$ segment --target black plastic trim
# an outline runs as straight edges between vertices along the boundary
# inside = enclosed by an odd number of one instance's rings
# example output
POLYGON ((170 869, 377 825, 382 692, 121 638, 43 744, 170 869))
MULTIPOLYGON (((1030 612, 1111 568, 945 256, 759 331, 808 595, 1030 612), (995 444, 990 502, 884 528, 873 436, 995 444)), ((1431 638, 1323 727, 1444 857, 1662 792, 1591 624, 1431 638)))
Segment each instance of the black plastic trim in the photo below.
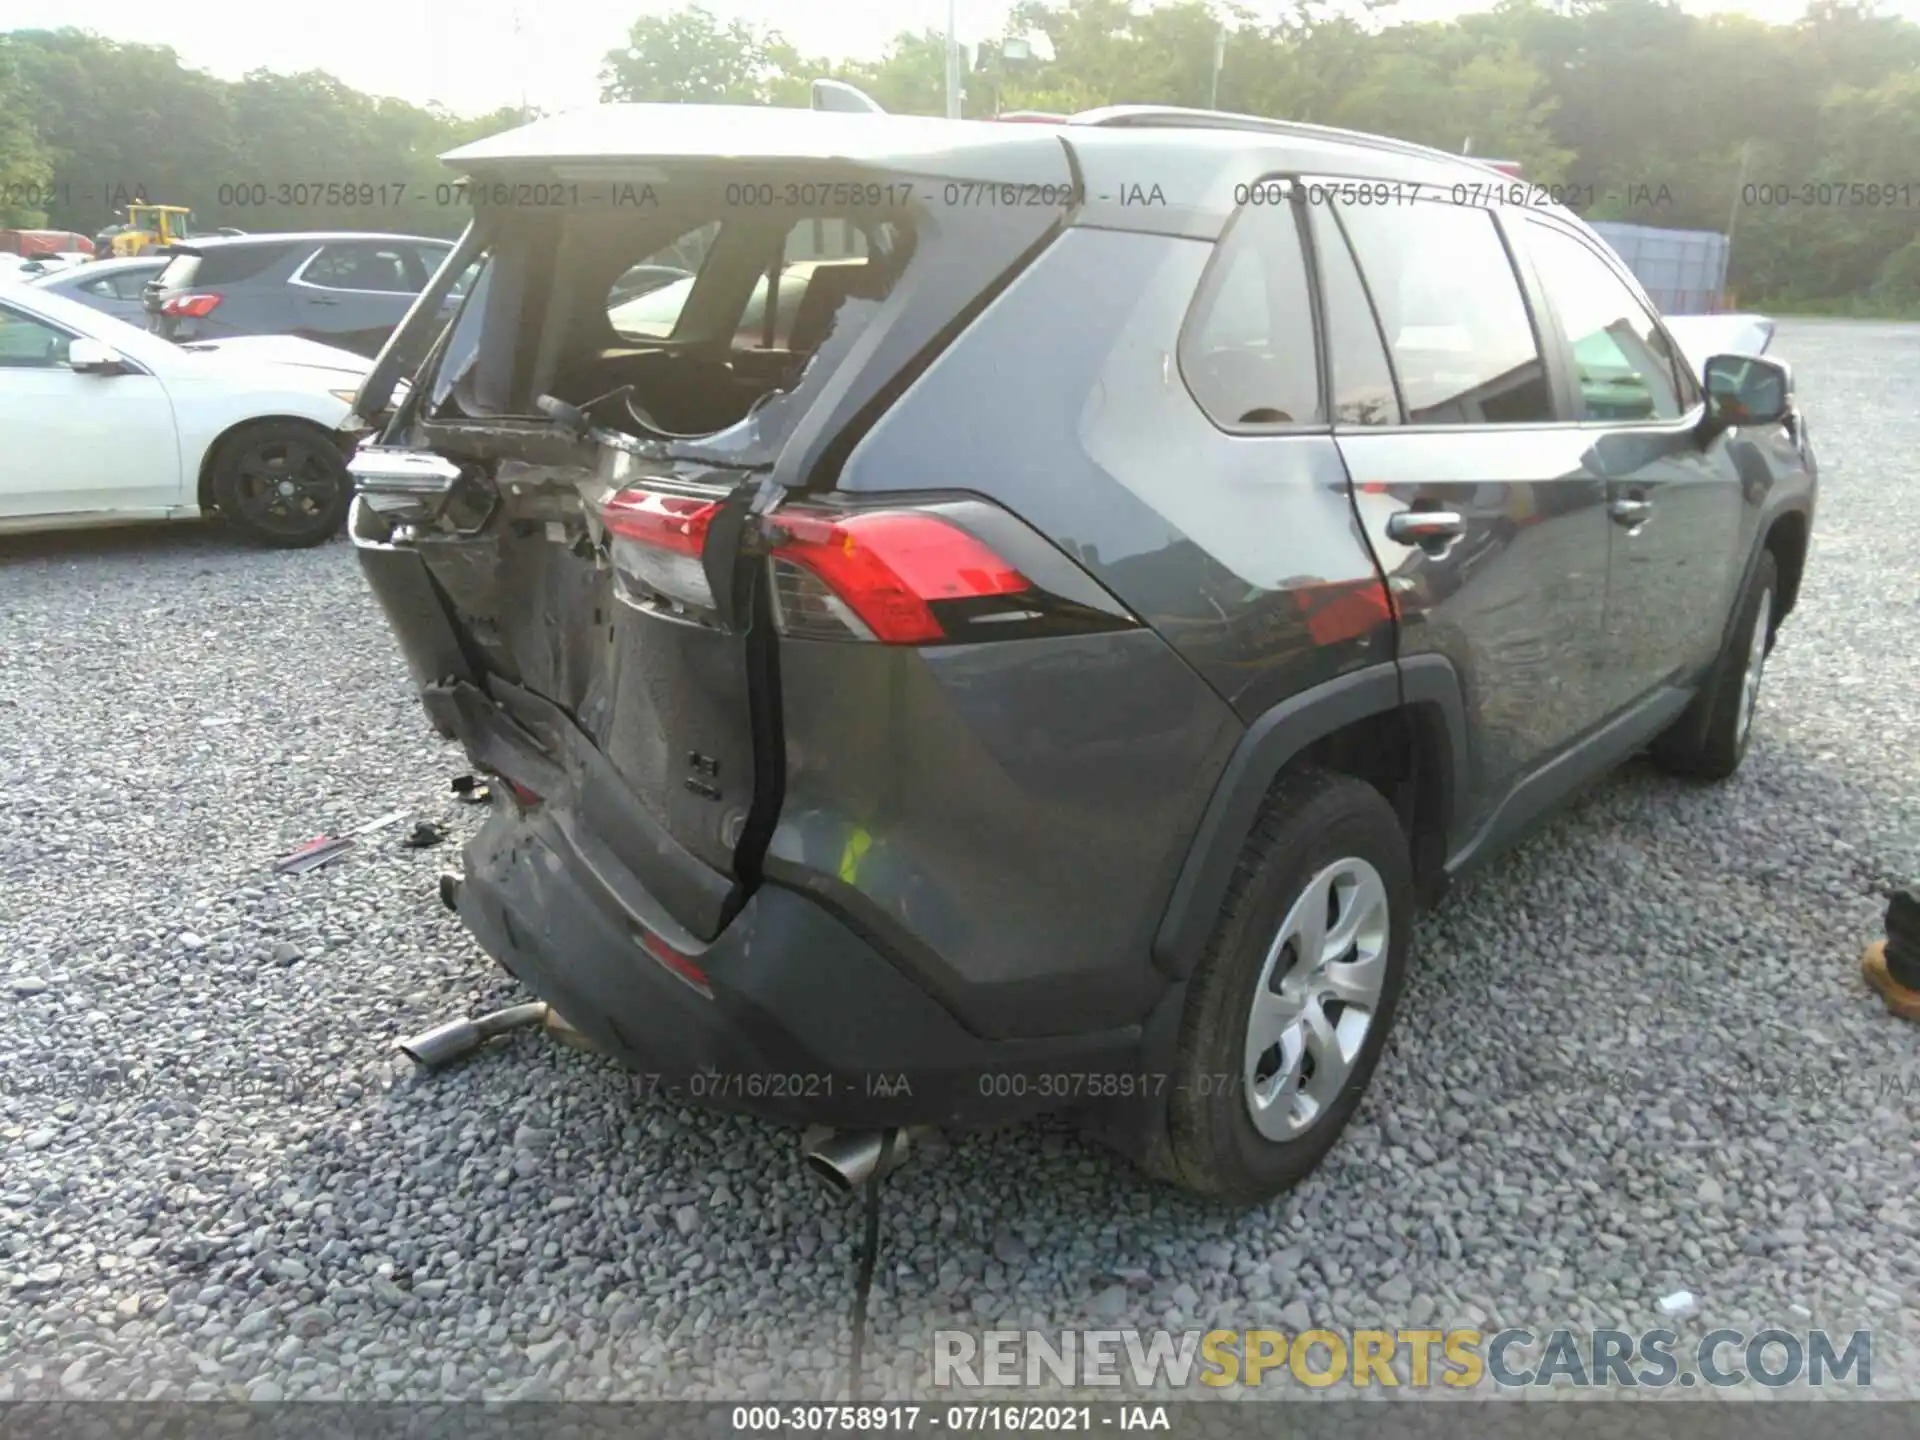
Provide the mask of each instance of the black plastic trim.
POLYGON ((1516 785, 1474 837, 1447 859, 1446 868, 1449 879, 1456 879, 1515 845, 1573 795, 1638 752, 1685 711, 1696 693, 1690 688, 1662 687, 1568 746, 1516 785))
MULTIPOLYGON (((1812 515, 1810 502, 1796 492, 1794 498, 1764 513, 1755 528, 1754 539, 1732 599, 1715 656, 1700 679, 1703 694, 1709 692, 1716 672, 1727 657, 1734 630, 1739 621, 1742 601, 1746 595, 1762 555, 1768 551, 1767 537, 1780 520, 1789 515, 1797 515, 1803 518, 1811 535, 1812 515)), ((1711 718, 1710 708, 1703 704, 1696 704, 1691 713, 1682 718, 1688 733, 1695 744, 1701 743, 1711 718)), ((1786 616, 1776 608, 1774 623, 1776 627, 1786 616)))
MULTIPOLYGON (((990 1040, 970 1034, 929 994, 858 933, 810 898, 777 884, 764 884, 713 942, 681 951, 707 977, 711 997, 696 992, 651 958, 641 937, 656 927, 647 897, 608 885, 574 828, 544 809, 522 814, 502 809, 466 847, 464 881, 453 889, 457 911, 485 950, 601 1048, 645 1075, 662 1098, 754 1113, 779 1121, 861 1127, 918 1124, 988 1126, 1073 1104, 1045 1083, 1020 1083, 1039 1076, 1137 1077, 1143 1036, 1138 1025, 1045 1038, 990 1040)), ((683 942, 670 932, 661 937, 677 950, 683 942)))
MULTIPOLYGON (((1248 727, 1222 775, 1194 837, 1154 943, 1154 960, 1166 972, 1182 979, 1191 972, 1212 933, 1236 863, 1276 775, 1307 746, 1342 727, 1371 716, 1395 712, 1409 702, 1436 706, 1449 737, 1444 760, 1453 772, 1443 780, 1443 794, 1458 797, 1465 766, 1463 709, 1452 667, 1440 656, 1431 656, 1402 665, 1391 662, 1361 668, 1303 692, 1274 707, 1248 727)), ((1458 799, 1449 798, 1450 811, 1457 813, 1458 799)))

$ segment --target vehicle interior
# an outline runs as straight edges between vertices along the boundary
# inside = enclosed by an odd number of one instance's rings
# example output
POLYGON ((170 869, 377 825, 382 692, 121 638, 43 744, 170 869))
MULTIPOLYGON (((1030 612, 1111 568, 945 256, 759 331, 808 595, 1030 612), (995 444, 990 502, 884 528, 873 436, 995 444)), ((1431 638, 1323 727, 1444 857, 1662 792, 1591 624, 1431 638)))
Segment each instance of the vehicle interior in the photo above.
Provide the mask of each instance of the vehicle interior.
MULTIPOLYGON (((502 409, 520 411, 534 393, 590 408, 595 421, 633 434, 711 435, 739 423, 766 397, 791 388, 853 300, 882 301, 890 294, 911 253, 911 230, 898 221, 768 209, 716 219, 651 212, 635 217, 580 210, 550 224, 557 233, 536 237, 525 233, 496 247, 500 273, 477 287, 469 312, 514 304, 507 290, 545 295, 545 303, 521 306, 524 325, 501 312, 490 315, 486 333, 517 333, 513 371, 514 404, 500 405, 500 387, 475 374, 438 387, 459 412, 471 417, 502 409), (495 405, 478 403, 479 393, 495 394, 495 405)), ((449 348, 448 368, 461 368, 461 333, 478 322, 464 313, 449 348)), ((464 361, 479 373, 490 368, 472 334, 475 353, 464 361)))

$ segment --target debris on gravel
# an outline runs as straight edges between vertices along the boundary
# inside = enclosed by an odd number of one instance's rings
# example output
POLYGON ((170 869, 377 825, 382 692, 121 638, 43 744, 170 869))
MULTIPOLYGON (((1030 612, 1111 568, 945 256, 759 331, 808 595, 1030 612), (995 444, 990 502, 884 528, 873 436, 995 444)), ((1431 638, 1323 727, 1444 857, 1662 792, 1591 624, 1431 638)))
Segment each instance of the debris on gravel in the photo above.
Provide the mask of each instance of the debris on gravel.
MULTIPOLYGON (((8 675, 0 774, 0 1388, 15 1398, 839 1397, 858 1217, 803 1175, 793 1133, 673 1107, 608 1062, 524 1032, 445 1074, 416 1075, 392 1042, 447 1018, 525 999, 439 904, 434 881, 446 858, 376 832, 324 869, 276 876, 274 858, 397 809, 464 841, 488 814, 450 789, 466 758, 434 737, 347 545, 268 554, 193 527, 0 544, 0 643, 8 675)), ((1293 1194, 1252 1213, 1224 1213, 1152 1185, 1057 1121, 961 1138, 887 1183, 871 1312, 870 1395, 923 1392, 936 1330, 1012 1327, 1532 1327, 1873 1329, 1875 1393, 1920 1392, 1908 1330, 1920 1301, 1920 1054, 1857 979, 1889 888, 1920 874, 1920 517, 1905 497, 1920 477, 1920 398, 1910 326, 1788 321, 1780 327, 1824 463, 1813 560, 1771 666, 1747 768, 1724 787, 1680 786, 1636 765, 1606 783, 1426 919, 1396 1035, 1355 1124, 1321 1170, 1293 1194), (1698 1314, 1664 1313, 1684 1289, 1698 1314)))

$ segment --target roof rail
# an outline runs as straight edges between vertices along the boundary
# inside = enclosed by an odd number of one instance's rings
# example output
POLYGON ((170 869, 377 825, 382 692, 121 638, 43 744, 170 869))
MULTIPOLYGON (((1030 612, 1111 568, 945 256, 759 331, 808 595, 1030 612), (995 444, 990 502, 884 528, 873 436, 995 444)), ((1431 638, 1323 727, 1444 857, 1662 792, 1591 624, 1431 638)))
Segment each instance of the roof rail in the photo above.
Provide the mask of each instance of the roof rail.
POLYGON ((1069 123, 1107 128, 1188 128, 1244 131, 1357 144, 1384 151, 1460 163, 1483 169, 1493 168, 1486 162, 1470 156, 1459 156, 1427 146, 1390 137, 1303 122, 1195 108, 1147 105, 1118 105, 1093 109, 1073 115, 1069 123))

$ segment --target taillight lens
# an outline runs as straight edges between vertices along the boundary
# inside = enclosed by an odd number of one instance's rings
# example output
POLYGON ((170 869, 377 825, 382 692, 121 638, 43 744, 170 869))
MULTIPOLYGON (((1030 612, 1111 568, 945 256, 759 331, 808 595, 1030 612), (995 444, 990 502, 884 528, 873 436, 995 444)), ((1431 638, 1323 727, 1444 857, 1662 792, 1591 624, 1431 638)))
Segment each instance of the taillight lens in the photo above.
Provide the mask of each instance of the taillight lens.
MULTIPOLYGON (((798 503, 767 515, 772 614, 779 632, 791 638, 914 645, 1026 638, 1038 635, 1111 630, 1136 623, 1120 612, 1065 598, 1038 584, 972 531, 930 508, 844 511, 798 503)), ((618 593, 641 608, 712 612, 718 607, 704 565, 709 532, 723 505, 719 498, 628 486, 601 506, 618 593)))
POLYGON ((981 541, 951 523, 930 514, 898 511, 834 515, 794 507, 778 511, 772 519, 784 534, 773 552, 776 611, 783 632, 809 638, 868 639, 890 644, 926 644, 951 638, 942 611, 975 610, 982 604, 1004 608, 1008 600, 1033 590, 1031 581, 981 541))
POLYGON ((222 297, 214 292, 172 296, 162 303, 161 310, 164 315, 179 318, 203 318, 220 305, 222 297))
POLYGON ((614 496, 603 507, 602 516, 611 538, 611 558, 624 583, 636 581, 643 587, 681 605, 712 609, 715 603, 702 558, 708 531, 721 502, 628 487, 614 496))

